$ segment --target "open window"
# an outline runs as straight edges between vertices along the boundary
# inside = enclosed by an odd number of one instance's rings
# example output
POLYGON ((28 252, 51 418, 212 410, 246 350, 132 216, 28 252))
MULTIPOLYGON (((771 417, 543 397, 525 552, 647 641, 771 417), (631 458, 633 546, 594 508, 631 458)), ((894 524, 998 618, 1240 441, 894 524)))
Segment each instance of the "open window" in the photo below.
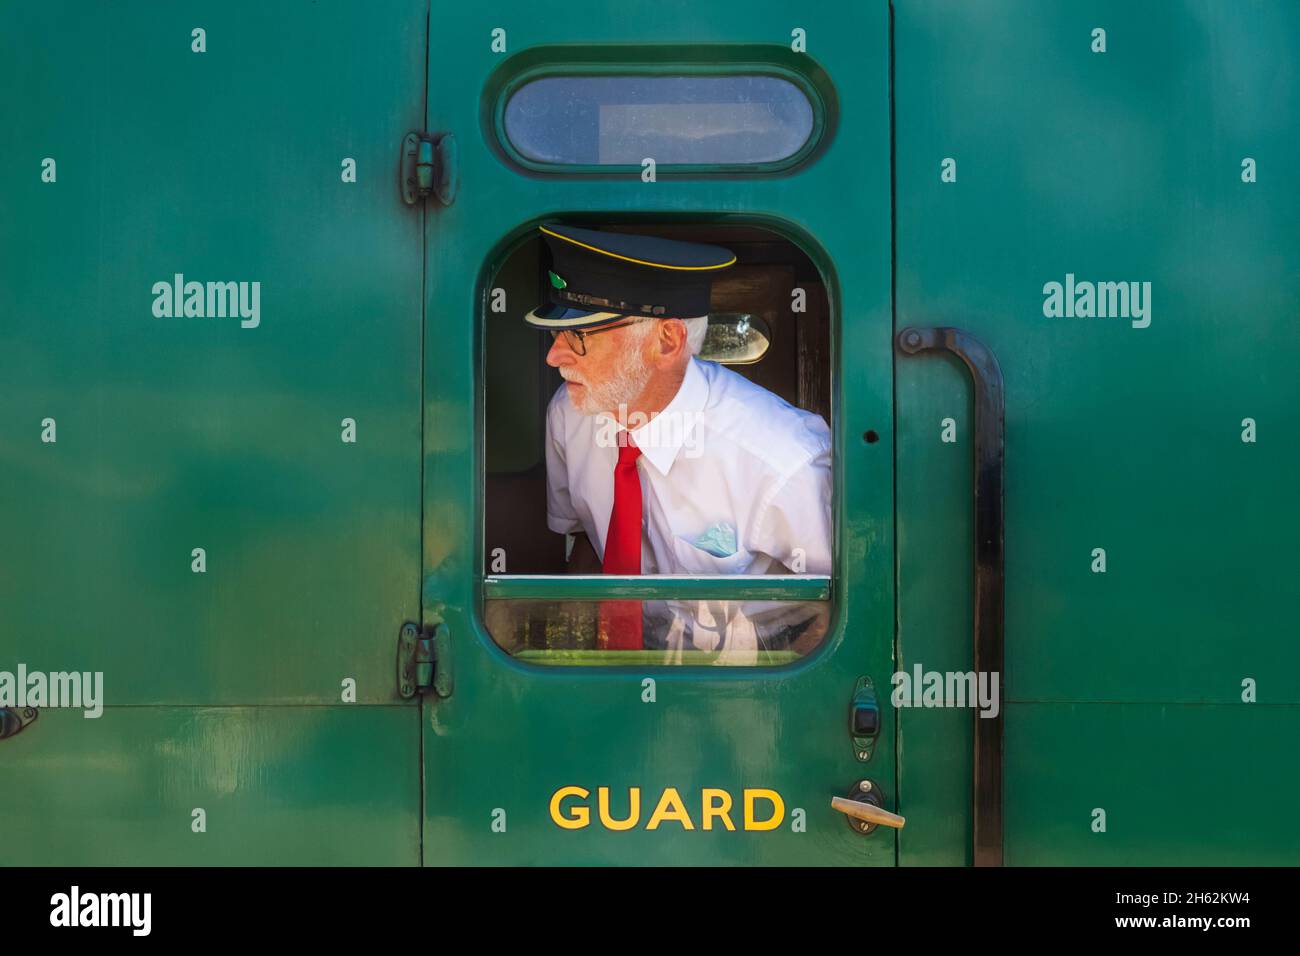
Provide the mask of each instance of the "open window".
MULTIPOLYGON (((523 323, 522 314, 546 299, 549 252, 535 230, 506 252, 488 281, 484 315, 483 418, 484 621, 495 642, 517 659, 546 664, 669 664, 774 665, 791 663, 815 649, 828 631, 831 589, 829 559, 810 573, 797 556, 771 563, 763 574, 734 574, 727 551, 744 544, 716 534, 691 543, 718 555, 717 563, 705 560, 689 573, 618 576, 569 573, 574 537, 551 531, 547 518, 547 412, 565 381, 547 362, 553 336, 523 323), (618 633, 630 616, 640 619, 633 638, 618 633)), ((825 423, 833 437, 831 361, 833 325, 824 277, 810 257, 790 239, 766 227, 727 224, 619 222, 584 222, 590 228, 721 245, 735 253, 737 262, 713 279, 708 330, 697 360, 715 363, 825 423)), ((835 527, 829 486, 809 506, 824 508, 829 529, 835 527)), ((724 468, 698 469, 694 480, 703 487, 724 468)), ((723 448, 706 448, 702 454, 726 454, 723 448)))

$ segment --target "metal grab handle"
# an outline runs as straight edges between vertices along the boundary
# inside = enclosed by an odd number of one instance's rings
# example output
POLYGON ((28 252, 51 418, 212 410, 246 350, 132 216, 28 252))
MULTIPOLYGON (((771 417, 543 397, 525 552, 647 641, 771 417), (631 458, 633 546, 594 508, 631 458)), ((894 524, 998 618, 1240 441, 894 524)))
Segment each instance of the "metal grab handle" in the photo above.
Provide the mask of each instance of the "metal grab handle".
POLYGON ((831 803, 832 808, 854 819, 873 825, 881 825, 901 829, 905 824, 905 818, 865 801, 836 796, 832 798, 831 803))
MULTIPOLYGON (((1004 381, 996 357, 988 347, 962 329, 941 327, 933 328, 905 328, 897 334, 898 351, 913 356, 925 351, 946 351, 961 359, 969 372, 974 390, 975 419, 974 466, 974 513, 975 520, 973 656, 976 673, 1003 673, 1004 660, 1004 381)), ((999 705, 996 718, 985 718, 972 711, 974 748, 972 793, 973 861, 976 866, 1002 866, 1004 857, 1003 790, 1003 725, 1005 680, 999 680, 999 705)))

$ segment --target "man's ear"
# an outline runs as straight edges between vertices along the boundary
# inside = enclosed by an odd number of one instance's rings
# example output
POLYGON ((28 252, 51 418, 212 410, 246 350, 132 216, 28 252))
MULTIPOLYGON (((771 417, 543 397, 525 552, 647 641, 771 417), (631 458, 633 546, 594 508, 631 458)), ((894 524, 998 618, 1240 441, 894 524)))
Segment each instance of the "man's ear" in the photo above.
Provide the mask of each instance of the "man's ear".
POLYGON ((655 343, 655 357, 667 365, 673 364, 689 351, 687 330, 683 321, 676 318, 660 320, 657 324, 655 343))

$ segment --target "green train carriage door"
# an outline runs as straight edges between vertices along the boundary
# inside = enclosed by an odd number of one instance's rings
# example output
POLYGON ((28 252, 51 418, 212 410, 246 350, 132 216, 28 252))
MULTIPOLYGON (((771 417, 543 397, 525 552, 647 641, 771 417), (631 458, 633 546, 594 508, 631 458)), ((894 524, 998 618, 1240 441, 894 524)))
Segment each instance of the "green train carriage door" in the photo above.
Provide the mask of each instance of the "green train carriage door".
POLYGON ((888 7, 881 3, 824 13, 762 2, 666 8, 653 2, 622 4, 615 19, 579 3, 546 11, 515 3, 486 14, 470 5, 444 9, 431 21, 427 145, 411 144, 410 173, 418 189, 421 148, 428 162, 424 374, 423 634, 412 636, 412 667, 423 637, 431 684, 423 696, 424 858, 425 863, 894 863, 895 830, 860 833, 830 803, 836 796, 895 801, 893 721, 888 705, 894 623, 889 183, 888 7), (543 298, 546 257, 536 226, 545 221, 715 243, 736 251, 739 262, 714 284, 710 349, 751 380, 828 420, 833 434, 835 561, 830 577, 731 578, 621 579, 619 596, 644 601, 649 639, 641 652, 600 649, 600 600, 614 594, 611 578, 564 576, 566 540, 545 528, 544 410, 561 379, 544 362, 550 339, 521 321, 543 298), (856 694, 860 724, 856 741, 849 722, 856 694))

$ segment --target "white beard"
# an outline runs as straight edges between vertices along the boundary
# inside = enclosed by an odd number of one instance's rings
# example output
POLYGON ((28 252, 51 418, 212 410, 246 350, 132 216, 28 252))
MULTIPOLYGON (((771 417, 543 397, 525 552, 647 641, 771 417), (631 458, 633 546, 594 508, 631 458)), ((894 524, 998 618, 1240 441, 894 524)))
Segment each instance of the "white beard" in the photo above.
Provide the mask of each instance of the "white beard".
POLYGON ((622 406, 630 405, 642 392, 648 383, 653 371, 642 355, 643 336, 628 343, 613 374, 608 381, 599 386, 593 386, 565 367, 559 371, 566 381, 574 381, 585 386, 584 397, 580 402, 569 397, 576 410, 585 415, 593 415, 605 412, 612 412, 622 406))

